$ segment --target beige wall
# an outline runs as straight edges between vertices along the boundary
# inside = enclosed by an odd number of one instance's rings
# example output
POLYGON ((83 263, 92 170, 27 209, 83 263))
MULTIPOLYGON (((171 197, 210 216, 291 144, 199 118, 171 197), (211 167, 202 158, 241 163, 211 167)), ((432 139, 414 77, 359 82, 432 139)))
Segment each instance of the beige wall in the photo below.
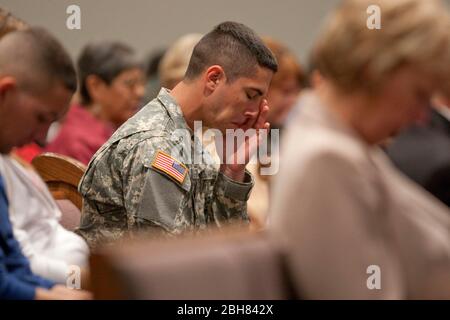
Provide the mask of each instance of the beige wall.
POLYGON ((337 4, 340 0, 0 0, 0 6, 8 9, 31 24, 43 26, 53 31, 76 58, 82 46, 88 42, 106 39, 111 40, 115 39, 123 41, 135 47, 140 54, 144 55, 155 49, 168 45, 176 38, 188 32, 207 32, 216 24, 225 20, 233 20, 245 23, 262 35, 270 35, 284 42, 296 52, 302 62, 306 62, 309 49, 326 14, 337 4), (66 7, 71 4, 80 5, 82 26, 81 30, 67 30, 66 25, 66 7))
POLYGON ((324 16, 339 0, 332 0, 201 0, 38 0, 0 0, 0 5, 31 24, 44 26, 52 31, 76 57, 83 45, 90 41, 115 39, 124 41, 133 46, 142 54, 146 54, 152 50, 165 46, 184 33, 193 32, 207 32, 217 23, 227 20, 232 20, 245 23, 262 35, 270 35, 283 41, 295 51, 302 61, 306 61, 308 51, 324 16), (81 9, 81 30, 67 30, 66 25, 66 7, 71 4, 78 4, 81 9))

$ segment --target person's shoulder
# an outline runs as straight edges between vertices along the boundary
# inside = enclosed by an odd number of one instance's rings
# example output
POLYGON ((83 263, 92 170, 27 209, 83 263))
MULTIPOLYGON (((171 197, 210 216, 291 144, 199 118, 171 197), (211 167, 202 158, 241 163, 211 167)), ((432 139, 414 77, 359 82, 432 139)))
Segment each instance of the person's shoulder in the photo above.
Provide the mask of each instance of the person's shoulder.
POLYGON ((189 154, 185 151, 190 150, 190 146, 185 144, 184 142, 177 139, 173 139, 172 135, 164 134, 159 135, 154 135, 134 137, 135 141, 129 142, 126 140, 121 141, 118 147, 118 152, 124 154, 125 161, 123 165, 125 166, 132 162, 136 164, 136 159, 140 159, 142 165, 147 166, 152 164, 157 156, 163 154, 174 161, 184 165, 190 163, 189 154), (121 144, 130 144, 127 146, 122 148, 121 144), (128 150, 125 153, 124 150, 128 150))
POLYGON ((161 150, 165 152, 172 152, 172 149, 175 148, 178 142, 172 138, 171 132, 165 128, 160 127, 149 130, 137 132, 133 134, 120 139, 115 147, 115 153, 119 154, 125 157, 133 153, 144 152, 148 154, 153 154, 157 150, 161 150))
POLYGON ((286 137, 285 143, 283 147, 285 150, 283 161, 290 159, 303 159, 304 162, 313 162, 319 159, 328 159, 328 161, 336 161, 339 159, 344 162, 352 163, 356 165, 368 162, 369 147, 351 135, 337 132, 323 128, 318 127, 304 128, 298 127, 292 128, 286 137))
POLYGON ((151 134, 156 135, 160 134, 168 129, 167 126, 170 119, 167 113, 162 105, 157 100, 153 100, 146 105, 137 113, 132 117, 125 122, 114 134, 112 138, 120 138, 129 136, 135 134, 145 134, 145 132, 151 132, 151 134))
POLYGON ((127 121, 115 132, 101 149, 96 156, 96 160, 106 154, 126 155, 140 143, 146 140, 153 140, 157 141, 161 140, 152 138, 162 138, 170 136, 170 129, 169 118, 161 106, 152 102, 147 105, 135 115, 127 121))
POLYGON ((315 94, 309 94, 304 97, 304 104, 296 118, 287 128, 285 136, 282 145, 285 150, 285 154, 289 154, 293 158, 319 157, 322 155, 334 156, 358 162, 367 160, 368 148, 367 144, 362 141, 353 130, 342 123, 323 106, 315 94))

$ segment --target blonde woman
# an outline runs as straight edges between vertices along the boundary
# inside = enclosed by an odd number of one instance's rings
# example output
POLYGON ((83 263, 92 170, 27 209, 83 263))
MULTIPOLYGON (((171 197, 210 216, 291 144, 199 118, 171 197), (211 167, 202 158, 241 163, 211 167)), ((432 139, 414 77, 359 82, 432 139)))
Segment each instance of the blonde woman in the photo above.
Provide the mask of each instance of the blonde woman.
POLYGON ((199 42, 203 35, 196 33, 190 33, 178 38, 167 50, 162 58, 158 68, 160 78, 161 86, 170 90, 174 88, 184 77, 195 45, 199 42))
POLYGON ((301 295, 309 299, 367 299, 450 298, 450 214, 448 209, 397 171, 376 145, 395 134, 428 111, 430 96, 440 83, 448 83, 450 60, 450 22, 448 12, 441 2, 432 0, 349 0, 343 2, 329 18, 314 48, 313 59, 318 72, 315 77, 313 93, 305 101, 304 106, 288 131, 282 152, 283 161, 274 191, 271 222, 273 235, 284 247, 288 256, 288 264, 301 295), (381 11, 381 29, 368 29, 367 24, 367 7, 377 5, 381 11))

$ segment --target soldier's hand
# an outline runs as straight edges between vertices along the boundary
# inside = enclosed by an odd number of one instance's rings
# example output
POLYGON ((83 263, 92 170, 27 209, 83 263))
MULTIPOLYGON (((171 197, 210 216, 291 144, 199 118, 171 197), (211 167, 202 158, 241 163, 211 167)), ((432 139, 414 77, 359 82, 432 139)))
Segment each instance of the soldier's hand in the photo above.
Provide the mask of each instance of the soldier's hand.
POLYGON ((234 150, 226 156, 227 148, 227 139, 226 134, 223 138, 223 144, 222 163, 220 169, 220 171, 235 181, 244 181, 245 173, 245 168, 255 153, 256 153, 261 142, 261 130, 269 130, 270 125, 267 121, 268 111, 269 113, 269 107, 266 99, 262 99, 260 105, 258 114, 254 121, 250 123, 247 127, 243 128, 244 132, 250 133, 246 130, 252 129, 251 135, 245 135, 244 139, 242 139, 242 144, 235 145, 233 140, 234 150))

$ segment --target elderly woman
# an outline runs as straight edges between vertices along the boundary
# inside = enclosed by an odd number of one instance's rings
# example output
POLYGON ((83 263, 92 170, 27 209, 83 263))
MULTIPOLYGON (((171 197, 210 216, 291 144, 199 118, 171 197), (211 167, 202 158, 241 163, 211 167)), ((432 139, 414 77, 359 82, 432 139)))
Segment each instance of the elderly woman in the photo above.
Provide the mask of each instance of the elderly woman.
POLYGON ((141 64, 136 58, 133 50, 124 44, 116 42, 102 42, 88 45, 84 48, 78 61, 78 69, 79 75, 81 104, 76 104, 72 106, 55 139, 48 144, 45 151, 58 153, 69 156, 87 164, 96 151, 107 141, 114 131, 137 111, 141 100, 144 94, 144 76, 141 64))
POLYGON ((270 222, 273 237, 280 242, 287 254, 289 268, 294 275, 294 280, 303 298, 322 299, 361 299, 450 298, 450 214, 447 208, 397 171, 391 164, 377 145, 428 112, 430 96, 439 84, 449 81, 450 49, 450 22, 448 12, 439 1, 405 0, 347 0, 330 17, 314 48, 313 57, 317 72, 313 82, 314 89, 287 133, 282 150, 283 161, 275 186, 270 222), (377 4, 381 10, 381 29, 370 29, 367 25, 367 8, 377 4))

